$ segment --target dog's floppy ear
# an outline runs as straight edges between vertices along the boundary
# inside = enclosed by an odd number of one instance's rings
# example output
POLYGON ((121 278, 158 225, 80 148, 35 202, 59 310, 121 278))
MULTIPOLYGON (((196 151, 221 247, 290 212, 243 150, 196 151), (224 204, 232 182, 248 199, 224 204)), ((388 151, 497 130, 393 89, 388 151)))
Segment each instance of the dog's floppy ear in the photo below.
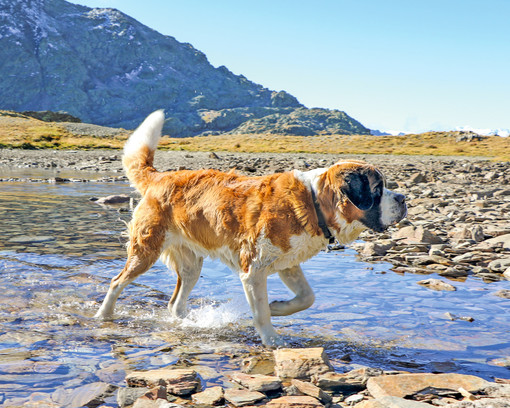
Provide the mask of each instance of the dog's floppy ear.
POLYGON ((357 208, 363 211, 370 209, 373 205, 374 201, 370 187, 370 183, 368 177, 364 174, 358 171, 345 175, 345 183, 340 189, 357 208))

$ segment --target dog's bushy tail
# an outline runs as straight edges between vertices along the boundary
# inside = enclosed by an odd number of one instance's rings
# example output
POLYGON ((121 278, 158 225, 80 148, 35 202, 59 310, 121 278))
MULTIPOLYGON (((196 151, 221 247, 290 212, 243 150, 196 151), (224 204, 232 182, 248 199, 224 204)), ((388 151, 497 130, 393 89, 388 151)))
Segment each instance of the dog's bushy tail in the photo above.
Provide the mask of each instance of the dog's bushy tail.
POLYGON ((152 173, 156 172, 153 166, 154 154, 161 136, 162 129, 164 122, 164 110, 157 110, 149 115, 133 133, 124 146, 124 153, 122 161, 127 176, 131 183, 140 193, 144 194, 147 188, 149 179, 152 173))

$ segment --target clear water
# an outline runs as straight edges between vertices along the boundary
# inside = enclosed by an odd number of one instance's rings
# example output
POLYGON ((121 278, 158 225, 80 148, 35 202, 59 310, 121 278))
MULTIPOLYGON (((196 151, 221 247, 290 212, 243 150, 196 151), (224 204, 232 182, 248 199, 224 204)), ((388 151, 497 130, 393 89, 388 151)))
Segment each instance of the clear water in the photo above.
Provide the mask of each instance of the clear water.
MULTIPOLYGON (((78 183, 56 184, 23 182, 15 183, 3 182, 0 189, 0 398, 19 398, 50 395, 56 390, 74 388, 102 380, 122 387, 126 371, 178 364, 196 367, 207 384, 222 384, 222 374, 238 366, 240 356, 259 351, 262 347, 250 321, 250 314, 238 277, 217 261, 206 260, 200 280, 190 296, 191 314, 183 322, 168 317, 166 306, 175 284, 175 276, 160 262, 125 290, 117 304, 115 321, 99 322, 93 317, 107 289, 109 280, 119 272, 124 263, 125 223, 130 215, 92 203, 89 197, 132 192, 126 183, 78 183)), ((341 371, 347 358, 351 363, 396 370, 469 373, 489 379, 493 377, 510 378, 510 369, 493 364, 510 356, 510 300, 497 297, 493 293, 510 287, 509 281, 486 283, 474 277, 451 283, 458 288, 456 292, 436 292, 417 285, 424 275, 395 274, 388 263, 369 264, 358 261, 352 249, 320 254, 302 266, 316 294, 316 302, 311 308, 292 316, 272 319, 291 346, 324 346, 336 367, 341 371), (448 312, 460 316, 471 316, 475 321, 450 321, 444 314, 448 312)), ((270 299, 285 299, 292 296, 275 275, 269 281, 270 299)))

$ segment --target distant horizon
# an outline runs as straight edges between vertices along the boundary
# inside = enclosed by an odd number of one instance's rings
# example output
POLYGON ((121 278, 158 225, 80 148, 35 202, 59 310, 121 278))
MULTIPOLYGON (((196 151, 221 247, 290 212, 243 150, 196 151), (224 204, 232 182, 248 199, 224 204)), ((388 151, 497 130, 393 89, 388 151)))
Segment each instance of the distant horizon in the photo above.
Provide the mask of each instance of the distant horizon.
POLYGON ((317 107, 342 110, 368 128, 388 132, 420 133, 427 131, 447 131, 463 128, 481 130, 510 129, 510 34, 507 28, 507 18, 510 13, 510 2, 491 0, 482 3, 475 0, 430 1, 425 3, 410 3, 402 0, 354 2, 343 0, 326 0, 313 4, 282 0, 276 3, 265 0, 240 4, 229 0, 211 3, 206 1, 178 2, 157 0, 141 3, 134 0, 73 0, 72 3, 93 7, 115 8, 155 30, 192 46, 205 54, 211 64, 216 67, 223 65, 234 73, 270 89, 287 91, 309 108, 317 107))

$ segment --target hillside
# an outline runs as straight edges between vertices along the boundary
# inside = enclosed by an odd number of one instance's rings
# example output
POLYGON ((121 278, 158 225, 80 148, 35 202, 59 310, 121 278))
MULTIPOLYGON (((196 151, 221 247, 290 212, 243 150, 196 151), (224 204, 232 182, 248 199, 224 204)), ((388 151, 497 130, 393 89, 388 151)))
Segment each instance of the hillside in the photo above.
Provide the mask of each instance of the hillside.
MULTIPOLYGON (((421 134, 398 136, 385 136, 322 134, 311 136, 299 136, 284 134, 265 133, 247 134, 224 134, 199 137, 176 138, 166 136, 162 138, 158 149, 165 150, 246 152, 253 153, 267 152, 282 153, 355 154, 431 155, 436 156, 479 156, 501 161, 510 161, 510 139, 497 136, 481 136, 468 132, 430 132, 421 134)), ((121 149, 131 132, 126 130, 82 123, 68 122, 46 122, 17 112, 0 111, 0 148, 35 149, 91 149, 98 148, 121 149)))
MULTIPOLYGON (((156 109, 164 108, 168 117, 164 130, 176 137, 192 136, 201 134, 233 131, 241 125, 257 127, 261 118, 284 117, 303 107, 295 97, 284 91, 276 92, 254 83, 241 75, 235 75, 223 66, 216 68, 209 63, 205 55, 188 44, 178 42, 175 38, 161 34, 114 9, 93 9, 60 0, 0 0, 0 76, 0 109, 20 111, 65 111, 87 123, 130 129, 135 128, 147 114, 156 109)), ((289 132, 316 134, 323 128, 324 116, 334 119, 339 111, 313 110, 321 115, 308 114, 307 120, 289 127, 289 132)), ((348 119, 334 129, 346 134, 359 133, 368 134, 369 130, 342 112, 348 119)))

